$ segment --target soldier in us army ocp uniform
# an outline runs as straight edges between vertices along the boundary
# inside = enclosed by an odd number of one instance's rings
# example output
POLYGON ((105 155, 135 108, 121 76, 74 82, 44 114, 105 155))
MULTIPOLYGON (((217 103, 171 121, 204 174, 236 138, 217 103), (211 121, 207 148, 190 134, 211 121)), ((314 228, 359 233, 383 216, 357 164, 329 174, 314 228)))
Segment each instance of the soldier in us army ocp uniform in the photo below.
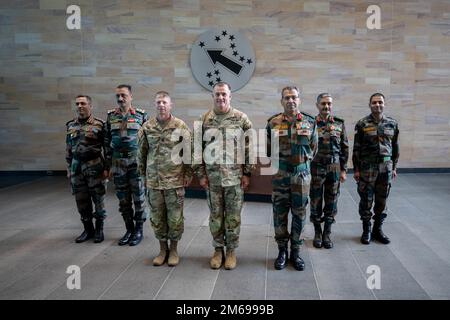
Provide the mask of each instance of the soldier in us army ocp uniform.
POLYGON ((160 90, 155 96, 154 103, 157 114, 146 122, 139 131, 138 167, 140 174, 144 177, 147 190, 147 199, 150 206, 150 221, 160 245, 159 255, 153 259, 153 265, 160 266, 167 262, 169 266, 176 266, 180 262, 177 250, 177 245, 184 231, 184 220, 183 211, 185 187, 189 185, 192 179, 191 156, 191 135, 188 126, 181 120, 171 114, 173 104, 169 93, 160 90), (170 239, 170 251, 168 243, 170 239))
POLYGON ((138 132, 144 123, 148 118, 147 114, 143 109, 132 107, 132 94, 131 85, 123 84, 116 87, 116 98, 118 107, 109 111, 106 122, 107 132, 107 142, 108 148, 107 157, 107 161, 110 165, 114 181, 117 197, 119 201, 119 209, 125 222, 126 232, 123 237, 119 240, 118 244, 122 246, 127 245, 134 246, 139 244, 143 237, 143 225, 147 217, 147 209, 145 205, 145 187, 143 182, 143 178, 139 175, 137 165, 138 139, 138 132))
POLYGON ((384 95, 380 93, 373 93, 369 100, 369 106, 371 110, 371 114, 358 121, 355 127, 355 132, 353 152, 354 179, 358 182, 358 193, 360 197, 359 210, 360 217, 363 225, 363 231, 360 241, 364 244, 369 244, 372 238, 384 244, 390 243, 390 239, 385 235, 382 229, 382 224, 387 216, 386 203, 390 190, 392 180, 396 178, 397 174, 396 170, 399 157, 399 130, 397 121, 390 117, 384 115, 385 101, 384 95), (371 217, 374 220, 373 231, 371 223, 371 217), (374 202, 373 217, 371 210, 374 202))
POLYGON ((302 243, 301 235, 305 222, 311 178, 310 169, 310 163, 317 151, 317 131, 314 117, 299 111, 300 101, 300 90, 296 87, 290 86, 282 89, 281 96, 281 104, 285 111, 269 118, 266 128, 267 132, 267 151, 273 163, 278 163, 278 169, 272 179, 272 198, 275 239, 278 245, 279 252, 274 264, 275 269, 280 270, 287 266, 289 257, 288 252, 288 244, 291 243, 290 260, 296 270, 301 271, 306 267, 300 255, 300 250, 302 243), (279 154, 271 154, 272 136, 278 139, 279 145, 279 154), (288 231, 288 217, 290 210, 292 215, 291 232, 288 231))
POLYGON ((340 189, 340 184, 346 180, 346 176, 349 146, 344 121, 332 114, 333 104, 333 99, 329 93, 322 93, 317 96, 316 105, 319 113, 316 117, 316 122, 318 133, 318 151, 311 164, 311 174, 312 178, 310 192, 310 198, 311 202, 310 211, 311 212, 310 219, 314 226, 315 234, 313 242, 313 246, 317 248, 323 247, 329 249, 333 247, 333 243, 330 237, 332 224, 335 222, 335 217, 337 213, 337 205, 340 189), (324 221, 324 227, 323 234, 321 224, 324 221))
POLYGON ((249 186, 251 173, 254 167, 250 162, 249 152, 251 141, 245 138, 245 133, 252 128, 252 124, 247 115, 231 106, 231 88, 229 84, 224 82, 218 82, 213 87, 212 97, 214 102, 214 107, 201 116, 200 120, 202 124, 204 137, 207 137, 202 145, 202 152, 222 142, 218 147, 222 149, 221 157, 211 159, 203 158, 204 162, 195 160, 194 169, 199 179, 199 183, 206 191, 208 204, 210 211, 209 225, 213 240, 214 253, 210 261, 210 268, 219 269, 223 263, 226 270, 233 270, 237 264, 236 249, 239 244, 241 214, 244 198, 244 191, 249 186), (245 154, 242 154, 242 146, 245 150, 245 154), (232 133, 231 139, 226 135, 232 133), (226 254, 223 252, 226 246, 226 254), (216 134, 219 138, 215 139, 216 134))
POLYGON ((84 232, 74 241, 77 243, 82 243, 94 237, 94 242, 99 243, 104 240, 103 229, 97 227, 102 224, 106 216, 104 201, 106 189, 106 180, 108 176, 109 167, 104 158, 105 148, 105 125, 103 120, 96 118, 92 115, 92 98, 86 95, 78 95, 75 101, 77 117, 67 122, 66 149, 67 176, 70 180, 72 189, 84 228, 84 232), (93 217, 96 221, 96 227, 94 230, 93 217))

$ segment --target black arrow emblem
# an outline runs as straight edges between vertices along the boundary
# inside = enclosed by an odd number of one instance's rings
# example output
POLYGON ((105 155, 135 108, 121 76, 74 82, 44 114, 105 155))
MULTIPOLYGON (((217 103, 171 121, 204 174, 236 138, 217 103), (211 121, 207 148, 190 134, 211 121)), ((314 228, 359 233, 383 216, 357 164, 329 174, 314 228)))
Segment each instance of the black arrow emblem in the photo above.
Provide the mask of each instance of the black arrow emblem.
POLYGON ((223 49, 212 49, 208 50, 209 49, 206 50, 213 63, 214 64, 218 63, 217 62, 221 64, 229 70, 237 75, 239 75, 240 72, 243 67, 242 65, 238 63, 223 55, 222 56, 223 49))

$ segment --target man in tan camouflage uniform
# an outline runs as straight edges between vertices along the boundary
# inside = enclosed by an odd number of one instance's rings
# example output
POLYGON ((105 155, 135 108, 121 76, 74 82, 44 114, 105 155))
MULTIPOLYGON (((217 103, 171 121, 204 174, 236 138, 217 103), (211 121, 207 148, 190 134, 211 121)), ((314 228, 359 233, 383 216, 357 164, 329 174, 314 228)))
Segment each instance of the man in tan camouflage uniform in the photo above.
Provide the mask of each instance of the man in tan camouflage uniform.
POLYGON ((183 205, 185 192, 184 187, 188 186, 192 179, 191 160, 190 154, 191 144, 191 136, 188 126, 181 120, 171 114, 172 104, 171 98, 166 91, 158 91, 155 96, 154 104, 157 112, 157 116, 148 120, 139 131, 138 167, 140 175, 144 177, 147 190, 147 197, 150 208, 150 221, 160 245, 160 253, 153 261, 153 265, 159 266, 168 261, 168 266, 176 266, 179 262, 179 257, 177 251, 177 245, 182 236, 184 229, 183 205), (168 240, 170 240, 170 250, 169 252, 168 240))
POLYGON ((272 196, 275 238, 278 245, 279 253, 274 263, 275 270, 280 270, 286 268, 288 261, 288 243, 291 242, 291 250, 290 259, 295 269, 299 271, 304 270, 305 265, 303 260, 300 256, 300 248, 302 244, 301 235, 305 222, 311 178, 310 171, 310 163, 317 150, 317 136, 316 123, 314 117, 299 111, 299 107, 301 102, 299 89, 295 87, 284 87, 281 94, 281 104, 285 111, 269 118, 266 128, 268 145, 267 149, 268 155, 272 157, 272 163, 278 163, 278 170, 272 180, 273 191, 272 196), (271 154, 272 136, 279 139, 279 154, 271 154), (289 210, 292 214, 291 233, 288 232, 288 220, 289 210))
POLYGON ((391 186, 392 179, 396 178, 397 174, 396 170, 399 157, 399 145, 398 141, 399 131, 397 121, 384 115, 385 99, 384 95, 380 93, 374 93, 369 100, 369 106, 371 110, 371 114, 358 121, 355 127, 355 133, 353 153, 354 178, 358 184, 358 192, 360 196, 359 212, 363 225, 363 232, 361 238, 362 244, 369 244, 372 238, 384 244, 390 243, 390 239, 382 232, 382 224, 386 217, 386 203, 391 186), (372 234, 371 231, 372 206, 375 201, 373 217, 374 222, 372 234))
POLYGON ((316 122, 318 133, 318 151, 311 164, 311 175, 312 177, 310 195, 311 205, 310 209, 311 211, 310 219, 314 226, 315 234, 313 242, 313 246, 317 248, 323 247, 329 249, 333 247, 333 243, 330 238, 331 230, 331 226, 335 221, 335 217, 337 213, 337 205, 340 188, 340 183, 346 181, 346 175, 348 156, 348 141, 344 124, 344 120, 332 115, 333 100, 330 94, 326 93, 321 93, 317 98, 316 106, 320 112, 316 117, 316 122), (324 229, 322 234, 321 222, 324 222, 324 229))
POLYGON ((82 243, 94 237, 94 243, 101 243, 104 239, 102 229, 95 229, 92 220, 93 216, 97 221, 102 221, 106 218, 106 214, 104 202, 106 189, 106 179, 108 175, 109 168, 104 160, 105 144, 105 125, 103 120, 96 118, 92 115, 92 101, 90 97, 86 95, 80 95, 76 97, 76 103, 77 117, 66 124, 67 128, 66 145, 67 176, 71 182, 72 191, 75 196, 77 207, 81 216, 81 220, 84 226, 84 230, 80 236, 74 241, 77 243, 82 243), (95 208, 94 213, 92 204, 93 203, 95 208))
POLYGON ((241 220, 241 213, 244 197, 244 190, 249 186, 252 166, 249 162, 249 140, 242 135, 251 128, 252 124, 246 114, 230 106, 231 98, 231 89, 228 83, 220 82, 214 85, 212 96, 214 100, 214 108, 205 113, 201 118, 204 140, 202 147, 203 155, 203 163, 194 167, 201 186, 206 189, 207 199, 210 210, 209 226, 213 239, 213 244, 215 251, 210 261, 210 267, 215 270, 221 267, 225 257, 225 269, 230 270, 235 268, 237 263, 235 250, 238 246, 241 220), (227 135, 239 132, 243 134, 231 138, 227 135), (240 151, 243 144, 245 148, 244 158, 240 151), (234 157, 237 150, 239 157, 234 157), (208 153, 216 147, 215 152, 208 153), (224 247, 226 247, 226 258, 224 252, 224 247), (234 147, 237 141, 238 146, 234 147))

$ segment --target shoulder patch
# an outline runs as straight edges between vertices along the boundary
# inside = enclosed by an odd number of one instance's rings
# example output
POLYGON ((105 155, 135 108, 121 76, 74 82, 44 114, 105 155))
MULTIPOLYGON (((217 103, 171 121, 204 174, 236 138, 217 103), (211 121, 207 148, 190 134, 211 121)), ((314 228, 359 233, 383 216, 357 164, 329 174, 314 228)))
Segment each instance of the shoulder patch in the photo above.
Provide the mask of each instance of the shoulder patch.
POLYGON ((301 114, 313 121, 315 120, 315 117, 307 113, 303 112, 301 112, 301 114))
POLYGON ((239 117, 241 118, 245 116, 245 114, 241 111, 234 108, 233 107, 233 112, 234 116, 239 117))
POLYGON ((201 119, 202 123, 203 123, 210 118, 213 113, 212 110, 209 110, 201 116, 201 119))
POLYGON ((397 119, 396 121, 394 118, 387 116, 386 117, 386 118, 393 122, 397 123, 397 119))
POLYGON ((344 122, 344 119, 337 117, 333 115, 333 119, 337 121, 344 122))
POLYGON ((102 123, 103 124, 106 122, 102 119, 95 117, 94 118, 94 119, 102 123))
POLYGON ((277 114, 276 114, 270 117, 267 121, 268 122, 269 122, 278 116, 282 114, 283 113, 279 113, 277 114))

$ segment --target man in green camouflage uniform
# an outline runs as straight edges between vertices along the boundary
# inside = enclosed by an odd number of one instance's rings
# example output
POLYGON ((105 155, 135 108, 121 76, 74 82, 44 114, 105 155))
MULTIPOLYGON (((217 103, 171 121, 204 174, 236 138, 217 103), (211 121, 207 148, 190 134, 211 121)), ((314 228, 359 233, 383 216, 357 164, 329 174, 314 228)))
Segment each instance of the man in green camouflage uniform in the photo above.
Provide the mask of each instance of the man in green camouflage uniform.
MULTIPOLYGON (((212 96, 214 100, 214 108, 205 113, 201 118, 203 132, 205 141, 202 146, 203 156, 203 164, 194 166, 201 186, 206 189, 207 200, 210 211, 209 227, 213 238, 214 254, 210 261, 210 265, 212 269, 220 268, 225 257, 225 269, 230 270, 235 268, 237 263, 235 250, 238 246, 241 220, 241 213, 244 197, 244 190, 248 187, 253 166, 249 162, 248 157, 249 153, 249 140, 242 141, 243 136, 229 138, 228 134, 239 132, 244 133, 253 127, 246 114, 230 106, 231 98, 231 88, 227 83, 219 82, 214 85, 212 96), (244 143, 245 159, 239 160, 240 148, 244 143), (215 155, 208 153, 217 146, 215 155), (226 247, 226 258, 224 252, 224 247, 226 247), (238 157, 234 157, 237 150, 238 157), (237 141, 238 146, 234 147, 237 141)), ((196 159, 196 163, 201 162, 196 159)))
POLYGON ((90 97, 86 95, 80 95, 76 97, 76 103, 77 117, 66 124, 67 128, 66 145, 67 176, 71 182, 72 192, 75 196, 77 208, 81 216, 81 220, 84 226, 84 230, 80 236, 74 240, 78 243, 84 242, 94 237, 94 242, 99 243, 104 240, 103 231, 99 228, 94 229, 92 218, 96 218, 96 226, 106 218, 106 214, 104 202, 106 189, 106 179, 108 176, 109 167, 105 162, 102 152, 105 153, 105 126, 103 120, 96 118, 92 115, 92 101, 90 97), (94 213, 92 204, 93 203, 95 208, 94 213))
POLYGON ((391 186, 391 182, 397 175, 396 169, 399 156, 399 145, 398 141, 399 131, 397 121, 384 115, 385 97, 380 93, 374 93, 369 100, 369 105, 371 110, 371 114, 358 121, 355 127, 355 133, 353 153, 354 178, 358 184, 358 192, 360 196, 359 211, 363 226, 363 232, 361 238, 362 244, 369 244, 372 238, 384 244, 390 243, 389 238, 382 232, 382 224, 386 217, 386 203, 391 186), (373 214, 374 225, 371 231, 372 206, 374 202, 373 214))
POLYGON ((131 86, 127 85, 119 85, 116 89, 116 96, 118 107, 112 110, 108 111, 106 126, 107 126, 107 140, 108 146, 107 161, 111 166, 117 196, 119 200, 119 209, 125 222, 126 232, 123 237, 119 240, 118 244, 134 246, 140 243, 143 237, 143 225, 147 217, 147 210, 145 206, 145 188, 142 177, 138 173, 137 166, 138 132, 144 123, 148 118, 147 113, 143 110, 132 106, 132 97, 131 86), (134 202, 134 213, 132 204, 134 202))
POLYGON ((160 253, 153 261, 153 265, 159 266, 168 261, 168 266, 176 266, 179 262, 179 257, 177 251, 177 245, 182 236, 184 229, 183 205, 185 192, 184 187, 189 185, 192 177, 190 150, 191 150, 191 136, 188 126, 181 120, 171 114, 172 104, 171 98, 166 91, 158 91, 155 96, 154 104, 157 112, 156 116, 145 122, 138 135, 139 139, 138 166, 141 176, 145 177, 145 182, 147 189, 147 197, 150 208, 150 221, 160 245, 160 253), (169 252, 168 240, 170 240, 170 250, 169 252))
POLYGON ((316 123, 318 134, 318 151, 311 164, 311 174, 312 178, 311 183, 310 197, 311 203, 310 211, 311 211, 310 219, 314 226, 315 234, 313 242, 313 246, 317 248, 323 247, 329 249, 333 247, 333 243, 330 238, 331 230, 331 226, 335 221, 335 217, 337 213, 337 204, 340 188, 340 183, 346 181, 346 175, 349 145, 343 120, 332 115, 333 100, 330 94, 326 93, 322 93, 317 98, 316 106, 320 112, 316 117, 316 123), (324 222, 324 229, 322 234, 321 222, 324 222))
POLYGON ((300 271, 304 270, 305 264, 299 253, 302 242, 301 235, 305 222, 311 178, 310 171, 310 162, 313 158, 317 150, 317 131, 314 117, 299 111, 300 99, 300 93, 297 87, 285 87, 282 91, 281 103, 285 111, 268 119, 267 129, 267 154, 272 157, 272 163, 278 163, 278 169, 272 180, 272 186, 273 190, 272 197, 275 237, 279 250, 278 256, 274 263, 275 269, 280 270, 286 267, 288 262, 288 242, 291 241, 291 250, 290 259, 295 269, 300 271), (279 154, 271 154, 272 137, 279 140, 279 154), (288 216, 290 209, 292 214, 291 233, 288 232, 288 216))

